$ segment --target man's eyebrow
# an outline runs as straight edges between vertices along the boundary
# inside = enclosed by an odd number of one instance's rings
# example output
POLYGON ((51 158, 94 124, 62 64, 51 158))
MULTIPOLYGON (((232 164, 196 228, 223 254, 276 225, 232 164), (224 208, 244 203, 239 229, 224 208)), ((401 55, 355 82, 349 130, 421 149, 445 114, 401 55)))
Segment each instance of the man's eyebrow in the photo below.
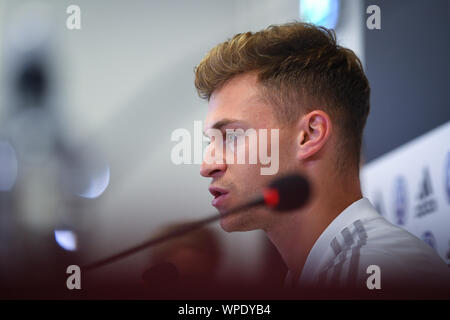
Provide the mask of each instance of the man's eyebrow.
MULTIPOLYGON (((211 129, 215 129, 222 130, 223 127, 232 123, 238 123, 243 124, 245 125, 246 123, 240 120, 234 119, 223 119, 218 121, 211 126, 211 129)), ((204 133, 205 135, 205 132, 204 133)))

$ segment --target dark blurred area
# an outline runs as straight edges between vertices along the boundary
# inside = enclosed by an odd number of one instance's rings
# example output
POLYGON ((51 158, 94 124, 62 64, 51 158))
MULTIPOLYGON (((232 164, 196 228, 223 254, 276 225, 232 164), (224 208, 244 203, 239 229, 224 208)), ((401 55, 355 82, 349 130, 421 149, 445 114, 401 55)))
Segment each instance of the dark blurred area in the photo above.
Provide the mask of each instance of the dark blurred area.
POLYGON ((402 1, 366 1, 364 6, 377 5, 381 8, 382 28, 375 31, 365 30, 365 55, 366 73, 371 86, 371 109, 365 130, 364 143, 365 160, 369 162, 449 121, 450 117, 450 109, 448 101, 448 85, 450 81, 450 43, 449 39, 450 23, 450 0, 424 1, 420 0, 402 1))

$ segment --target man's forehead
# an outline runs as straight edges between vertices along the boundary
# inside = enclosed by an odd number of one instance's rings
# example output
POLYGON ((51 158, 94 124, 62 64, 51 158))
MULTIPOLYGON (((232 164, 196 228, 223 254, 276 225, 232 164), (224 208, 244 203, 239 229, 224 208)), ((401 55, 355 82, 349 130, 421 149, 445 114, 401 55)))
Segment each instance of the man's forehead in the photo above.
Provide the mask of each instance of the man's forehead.
POLYGON ((238 123, 248 123, 261 118, 265 114, 270 115, 270 109, 266 101, 261 95, 261 93, 255 90, 249 90, 240 94, 235 92, 225 90, 220 92, 216 95, 212 96, 209 104, 205 124, 205 129, 216 127, 215 124, 225 122, 229 123, 233 122, 238 123))

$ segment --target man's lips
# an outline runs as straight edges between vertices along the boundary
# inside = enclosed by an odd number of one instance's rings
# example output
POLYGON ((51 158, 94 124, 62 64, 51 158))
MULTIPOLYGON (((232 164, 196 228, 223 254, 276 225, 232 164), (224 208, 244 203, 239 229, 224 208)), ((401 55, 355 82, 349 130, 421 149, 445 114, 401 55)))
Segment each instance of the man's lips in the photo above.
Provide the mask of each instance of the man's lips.
POLYGON ((210 193, 214 196, 214 199, 212 201, 212 206, 216 207, 217 208, 223 207, 223 205, 225 201, 228 197, 229 195, 229 191, 225 189, 217 187, 211 186, 209 189, 210 193))

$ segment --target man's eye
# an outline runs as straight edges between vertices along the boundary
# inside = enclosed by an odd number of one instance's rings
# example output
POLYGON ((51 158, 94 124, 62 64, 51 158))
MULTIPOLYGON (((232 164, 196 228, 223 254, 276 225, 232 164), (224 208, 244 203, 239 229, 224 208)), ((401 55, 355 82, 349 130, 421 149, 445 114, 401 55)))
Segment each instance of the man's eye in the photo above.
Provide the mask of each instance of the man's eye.
POLYGON ((238 135, 235 133, 227 133, 226 137, 227 143, 234 143, 237 139, 238 135))

